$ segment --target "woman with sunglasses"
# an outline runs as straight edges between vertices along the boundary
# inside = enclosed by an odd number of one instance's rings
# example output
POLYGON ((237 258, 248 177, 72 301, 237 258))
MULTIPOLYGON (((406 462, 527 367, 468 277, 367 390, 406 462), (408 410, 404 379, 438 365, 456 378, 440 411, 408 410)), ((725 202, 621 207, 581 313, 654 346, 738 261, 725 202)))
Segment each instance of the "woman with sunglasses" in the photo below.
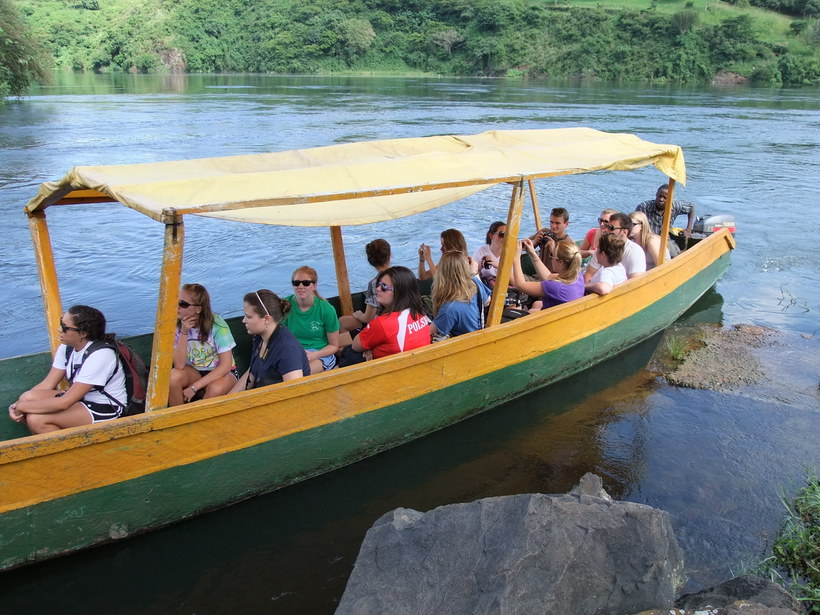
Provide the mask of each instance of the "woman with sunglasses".
POLYGON ((489 285, 494 282, 497 276, 500 259, 506 232, 506 223, 500 221, 496 221, 491 224, 485 238, 485 245, 483 245, 474 253, 473 258, 478 268, 478 273, 483 281, 489 285))
POLYGON ((236 344, 229 327, 222 317, 212 312, 208 291, 201 284, 184 284, 179 292, 178 315, 168 405, 173 406, 192 401, 196 398, 211 398, 228 393, 236 383, 238 375, 232 351, 236 344))
MULTIPOLYGON (((630 232, 630 240, 642 247, 645 253, 646 269, 648 270, 657 266, 660 249, 661 237, 652 231, 647 216, 642 212, 636 211, 629 214, 634 226, 630 232)), ((665 257, 666 261, 670 259, 670 254, 667 246, 665 257)))
POLYGON ((291 305, 287 300, 282 300, 270 290, 263 289, 244 295, 244 313, 243 322, 252 338, 252 349, 248 370, 238 379, 231 392, 237 392, 283 382, 302 377, 310 374, 310 367, 306 353, 297 339, 288 329, 281 325, 291 309, 291 305))
POLYGON ((56 351, 51 368, 45 378, 31 389, 21 395, 17 402, 10 405, 9 416, 17 422, 25 422, 30 431, 36 434, 118 418, 127 401, 124 372, 115 351, 105 347, 86 353, 92 343, 98 341, 113 342, 114 335, 105 333, 106 321, 102 313, 91 306, 74 305, 61 317, 59 338, 62 343, 56 351), (65 392, 58 388, 64 377, 71 385, 65 392))
MULTIPOLYGON (((442 232, 440 236, 440 250, 442 254, 449 252, 459 252, 463 253, 465 257, 469 258, 466 241, 462 233, 456 229, 451 228, 442 232)), ((430 247, 425 244, 421 244, 419 248, 419 256, 418 279, 421 281, 429 280, 435 276, 437 269, 437 265, 433 263, 430 247)))
POLYGON ((290 330, 305 350, 310 366, 310 373, 314 374, 334 368, 336 364, 336 353, 339 348, 339 322, 335 309, 319 295, 317 290, 318 274, 312 267, 303 266, 296 269, 292 276, 291 283, 294 289, 294 294, 285 298, 293 307, 281 323, 290 330))
POLYGON ((348 365, 371 359, 376 359, 431 344, 430 320, 425 313, 416 278, 410 270, 405 267, 391 267, 380 273, 377 279, 377 299, 383 310, 382 314, 373 319, 353 340, 351 347, 352 352, 346 353, 344 364, 348 365))
POLYGON ((580 246, 580 253, 583 259, 592 256, 596 252, 599 238, 603 232, 609 230, 610 220, 610 216, 618 211, 614 209, 604 209, 601 213, 598 219, 599 226, 588 231, 580 246))
POLYGON ((526 251, 541 281, 529 281, 525 278, 519 257, 513 260, 513 280, 517 289, 532 297, 544 297, 543 301, 535 301, 529 311, 532 312, 557 305, 583 297, 585 290, 582 269, 582 260, 578 246, 574 242, 560 241, 555 244, 555 253, 550 255, 552 262, 552 272, 545 266, 537 252, 532 240, 528 238, 518 242, 518 254, 522 249, 526 251))

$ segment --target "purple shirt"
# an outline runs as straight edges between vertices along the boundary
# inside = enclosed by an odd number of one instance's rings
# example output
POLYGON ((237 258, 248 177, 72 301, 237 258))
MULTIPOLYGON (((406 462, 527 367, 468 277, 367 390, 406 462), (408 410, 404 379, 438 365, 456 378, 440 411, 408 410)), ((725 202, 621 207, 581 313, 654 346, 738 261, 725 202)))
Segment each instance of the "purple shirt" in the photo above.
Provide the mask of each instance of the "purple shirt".
POLYGON ((543 305, 542 309, 544 309, 583 297, 585 289, 583 276, 580 272, 575 282, 568 284, 558 280, 549 280, 540 282, 544 293, 543 305))

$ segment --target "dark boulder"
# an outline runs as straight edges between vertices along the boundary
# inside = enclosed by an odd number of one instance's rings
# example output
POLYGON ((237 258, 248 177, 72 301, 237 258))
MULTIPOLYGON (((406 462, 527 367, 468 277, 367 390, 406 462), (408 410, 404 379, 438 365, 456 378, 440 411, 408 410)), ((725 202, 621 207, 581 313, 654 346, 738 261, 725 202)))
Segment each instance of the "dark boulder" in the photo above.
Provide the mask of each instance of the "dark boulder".
POLYGON ((675 606, 679 608, 693 611, 710 607, 714 608, 731 607, 736 603, 741 602, 760 607, 767 607, 772 610, 760 611, 768 613, 780 613, 799 612, 800 608, 796 600, 791 596, 780 586, 768 580, 752 575, 746 575, 737 577, 696 593, 686 594, 675 600, 675 606))
POLYGON ((399 508, 383 516, 369 529, 336 615, 391 614, 459 614, 492 613, 502 615, 544 613, 616 615, 672 605, 677 587, 682 582, 683 558, 666 513, 644 505, 614 501, 601 489, 600 478, 588 474, 572 493, 555 496, 536 494, 489 498, 470 503, 444 506, 425 513, 399 508))

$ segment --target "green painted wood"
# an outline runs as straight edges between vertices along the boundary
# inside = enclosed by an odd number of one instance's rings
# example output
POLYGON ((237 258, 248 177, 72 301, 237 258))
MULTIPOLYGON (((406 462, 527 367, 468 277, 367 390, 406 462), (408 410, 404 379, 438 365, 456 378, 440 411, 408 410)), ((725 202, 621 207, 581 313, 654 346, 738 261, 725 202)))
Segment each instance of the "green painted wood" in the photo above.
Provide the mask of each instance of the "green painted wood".
POLYGON ((2 515, 0 519, 0 569, 18 565, 156 528, 260 493, 267 492, 315 476, 401 444, 579 372, 622 351, 666 328, 708 290, 729 265, 729 252, 705 270, 645 310, 602 331, 545 355, 402 403, 185 466, 172 468, 127 482, 80 493, 2 515))

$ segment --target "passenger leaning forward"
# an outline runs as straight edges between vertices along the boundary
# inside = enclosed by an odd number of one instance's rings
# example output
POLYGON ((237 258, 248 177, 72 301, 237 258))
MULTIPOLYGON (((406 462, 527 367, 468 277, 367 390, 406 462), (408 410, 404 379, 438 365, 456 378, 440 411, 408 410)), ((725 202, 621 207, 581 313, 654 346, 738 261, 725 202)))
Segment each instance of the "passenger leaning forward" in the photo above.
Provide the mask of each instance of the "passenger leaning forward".
POLYGON ((310 367, 307 356, 302 346, 293 334, 286 328, 280 325, 291 309, 291 303, 282 300, 270 290, 263 289, 244 295, 244 316, 243 321, 249 334, 253 336, 251 355, 248 369, 239 379, 231 392, 235 392, 252 389, 302 377, 310 374, 310 367))
POLYGON ((112 348, 103 347, 89 352, 91 345, 97 341, 113 342, 113 334, 105 334, 106 320, 102 313, 92 307, 77 304, 64 313, 59 324, 60 330, 59 337, 61 344, 56 351, 49 372, 41 382, 21 395, 17 401, 9 406, 9 415, 16 422, 24 423, 32 433, 37 434, 119 418, 127 401, 124 373, 116 353, 112 348), (58 388, 64 377, 71 385, 65 392, 58 388))
POLYGON ((626 281, 627 277, 626 271, 621 263, 625 245, 629 242, 621 236, 613 234, 606 234, 601 236, 595 257, 600 265, 586 285, 586 293, 609 294, 615 286, 626 281))
MULTIPOLYGON (((442 254, 449 252, 459 252, 463 253, 465 257, 469 259, 469 255, 467 249, 466 241, 462 233, 456 229, 451 228, 442 232, 440 236, 440 250, 442 254)), ((425 244, 421 244, 419 248, 419 256, 418 279, 422 281, 431 279, 436 273, 437 269, 437 265, 433 263, 431 252, 431 248, 425 244)))
POLYGON ((175 406, 201 397, 209 398, 226 394, 233 388, 238 378, 238 374, 232 352, 236 344, 228 325, 222 317, 212 312, 208 291, 201 284, 184 284, 179 292, 178 315, 168 406, 175 406))
POLYGON ((305 350, 313 374, 332 369, 336 364, 336 353, 339 348, 339 322, 335 309, 319 295, 317 290, 318 274, 312 267, 302 266, 295 270, 292 276, 291 282, 295 293, 284 300, 291 303, 292 308, 282 322, 294 335, 305 350))
POLYGON ((411 271, 404 266, 391 267, 380 273, 377 279, 377 300, 383 308, 383 313, 372 320, 353 340, 351 347, 352 352, 347 353, 343 364, 348 365, 372 358, 376 359, 431 344, 430 320, 425 314, 424 307, 418 288, 418 281, 411 271))
POLYGON ((432 327, 433 334, 437 339, 464 334, 482 328, 484 323, 484 305, 492 292, 472 272, 466 256, 459 252, 446 252, 441 257, 432 289, 432 303, 435 316, 432 327))
MULTIPOLYGON (((350 315, 344 315, 339 318, 340 330, 344 332, 353 331, 359 329, 371 321, 379 313, 380 307, 376 298, 376 288, 377 278, 373 278, 368 284, 364 299, 365 311, 357 311, 350 315)), ((366 245, 365 249, 368 262, 379 273, 390 267, 391 251, 390 243, 383 239, 375 239, 366 245)), ((353 340, 348 340, 342 345, 347 345, 353 340)))

